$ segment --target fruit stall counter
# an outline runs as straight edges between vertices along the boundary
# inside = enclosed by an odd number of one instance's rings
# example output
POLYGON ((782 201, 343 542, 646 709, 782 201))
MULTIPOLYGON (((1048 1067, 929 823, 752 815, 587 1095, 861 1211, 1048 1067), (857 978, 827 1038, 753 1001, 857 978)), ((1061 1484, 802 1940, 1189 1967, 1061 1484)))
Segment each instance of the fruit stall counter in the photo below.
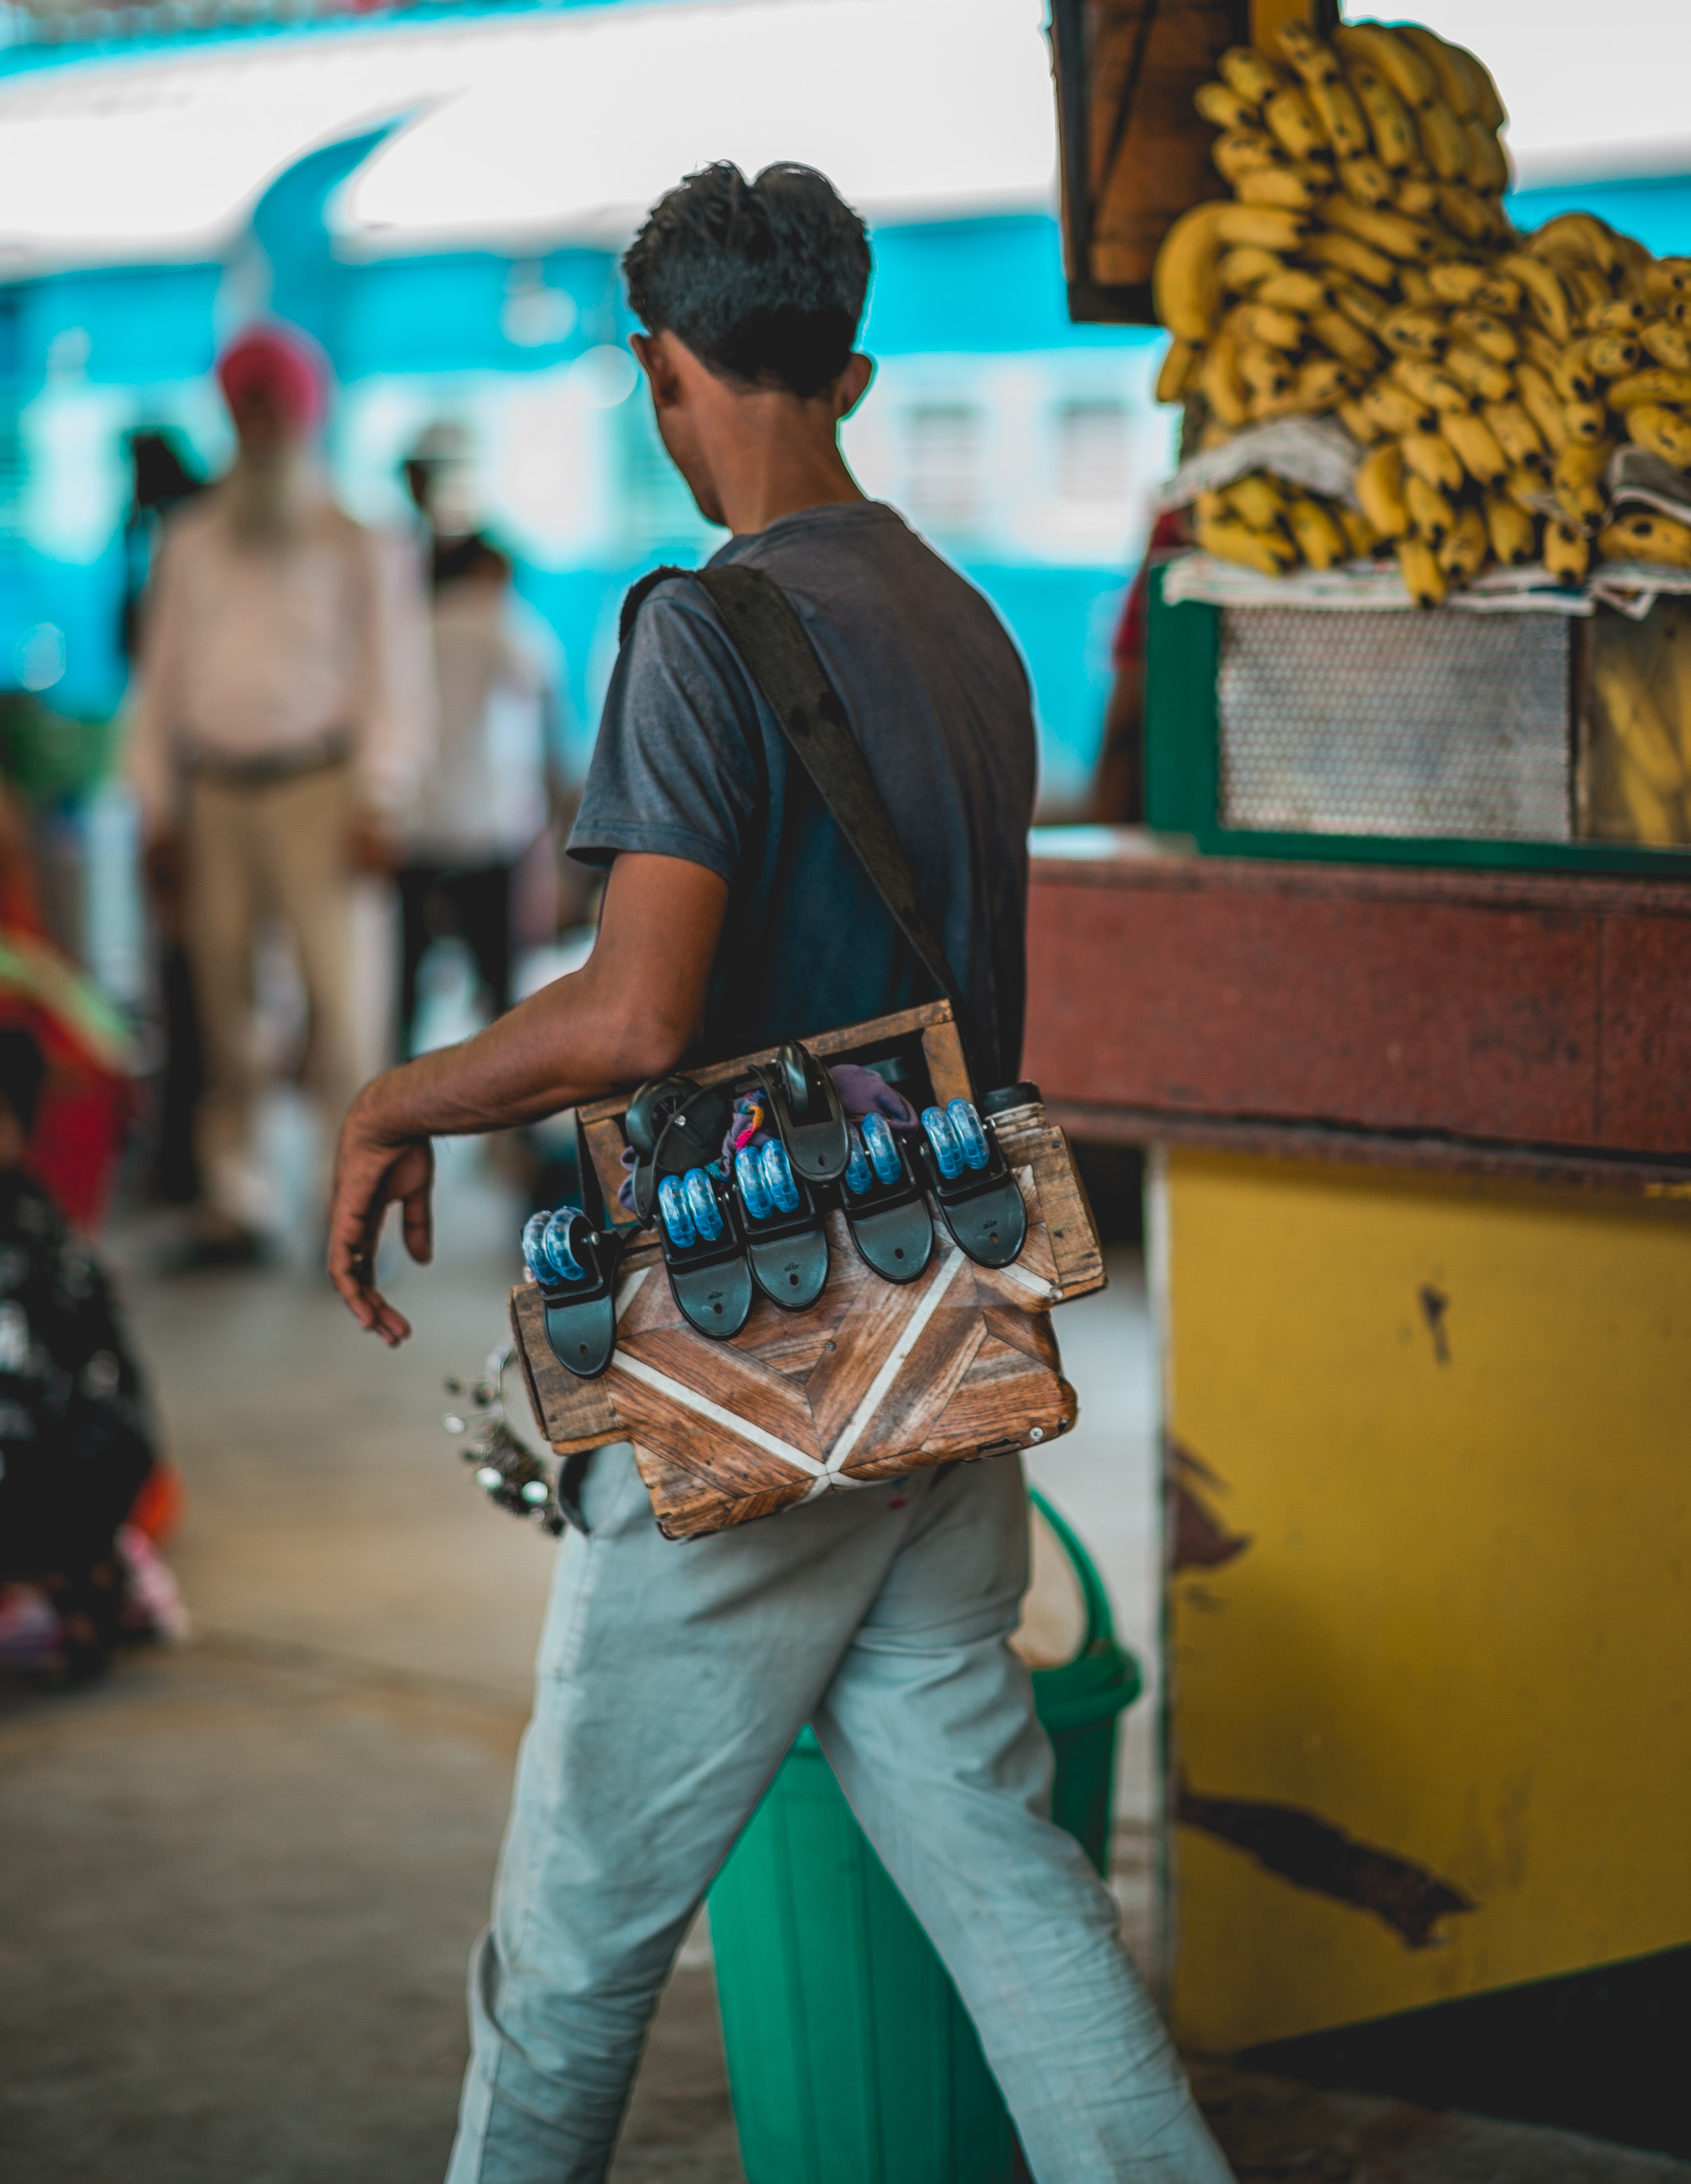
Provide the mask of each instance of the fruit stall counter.
POLYGON ((1649 2026, 1683 2017, 1691 1984, 1691 1875, 1681 1819, 1691 1788, 1684 1617, 1691 1517, 1691 257, 1663 259, 1578 212, 1522 235, 1510 220, 1504 100, 1482 64, 1418 25, 1342 23, 1322 0, 1052 0, 1070 310, 1076 318, 1163 324, 1171 335, 1158 393, 1182 409, 1182 466, 1162 504, 1186 510, 1195 548, 1154 573, 1148 610, 1144 832, 1037 838, 1026 1069, 1077 1138, 1146 1145, 1169 1475, 1168 1974, 1178 2036, 1309 2075, 1565 2123, 1691 2154, 1682 2069, 1653 2066, 1649 2026))
MULTIPOLYGON (((1317 2074, 1333 2028, 1367 2025, 1387 2036, 1375 2074, 1437 2045, 1442 2023, 1473 2053, 1510 2031, 1470 2025, 1459 1998, 1519 1991, 1691 1943, 1691 1873, 1680 1821, 1691 1791, 1683 1639, 1691 1442, 1691 889, 1563 873, 1459 872, 1212 857, 1172 850, 1148 834, 1047 836, 1034 865, 1028 1062, 1054 1117, 1082 1139, 1151 1145, 1153 1274, 1163 1351, 1170 1547, 1169 1975, 1176 2033, 1200 2051, 1270 2047, 1317 2074)), ((1591 2122, 1571 2073, 1567 2120, 1591 2122)))

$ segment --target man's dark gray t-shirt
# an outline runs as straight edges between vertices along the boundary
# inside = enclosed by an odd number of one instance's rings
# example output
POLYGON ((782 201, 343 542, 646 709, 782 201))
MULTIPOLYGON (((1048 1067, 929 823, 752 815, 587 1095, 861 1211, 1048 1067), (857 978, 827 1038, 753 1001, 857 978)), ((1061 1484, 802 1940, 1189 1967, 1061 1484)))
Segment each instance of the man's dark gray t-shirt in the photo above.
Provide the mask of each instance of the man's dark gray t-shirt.
MULTIPOLYGON (((706 866, 729 883, 730 902, 712 978, 700 1059, 721 1058, 932 1000, 934 991, 750 678, 700 586, 679 577, 657 584, 644 602, 617 665, 569 850, 581 861, 607 865, 622 850, 659 853, 706 866)), ((1024 1006, 1027 848, 1037 767, 1030 689, 1019 655, 989 603, 883 504, 867 501, 806 509, 728 543, 712 560, 756 566, 784 588, 815 645, 876 781, 973 1017, 982 1091, 1018 1075, 1024 1006)))

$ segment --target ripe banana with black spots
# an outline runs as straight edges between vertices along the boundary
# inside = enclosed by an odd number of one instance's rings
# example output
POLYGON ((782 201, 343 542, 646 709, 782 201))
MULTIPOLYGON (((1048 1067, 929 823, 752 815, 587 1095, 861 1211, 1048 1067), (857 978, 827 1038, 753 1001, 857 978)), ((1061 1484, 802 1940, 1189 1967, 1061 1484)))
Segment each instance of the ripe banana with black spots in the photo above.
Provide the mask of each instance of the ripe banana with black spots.
POLYGON ((1513 376, 1508 366, 1464 340, 1453 343, 1443 359, 1446 373, 1467 389, 1474 399, 1497 402, 1507 400, 1514 390, 1513 376))
POLYGON ((1627 411, 1627 422, 1631 439, 1677 468, 1691 470, 1691 421, 1680 412, 1659 404, 1643 404, 1627 411))
POLYGON ((1465 582, 1478 574, 1484 566, 1489 549, 1489 538, 1485 519, 1480 509, 1469 504, 1459 510, 1451 531, 1438 550, 1439 566, 1448 577, 1465 582))
POLYGON ((1432 546, 1425 538, 1412 533, 1398 541, 1394 549, 1401 576, 1412 599, 1418 607, 1427 610, 1442 604, 1448 593, 1447 581, 1432 546))
POLYGON ((1308 494, 1293 497, 1287 508, 1287 523, 1305 564, 1318 570, 1331 568, 1349 557, 1347 538, 1340 526, 1320 502, 1308 494))
POLYGON ((1371 448, 1359 465, 1354 482, 1357 496, 1370 522, 1381 537, 1390 539, 1404 536, 1410 526, 1404 497, 1404 464, 1402 448, 1396 441, 1387 440, 1371 448))
POLYGON ((1435 430, 1426 429, 1404 434, 1399 443, 1406 472, 1420 477, 1423 482, 1445 495, 1459 492, 1465 482, 1464 465, 1454 446, 1435 430))
POLYGON ((1257 570, 1259 573, 1274 577, 1286 575, 1296 565, 1297 551, 1291 540, 1280 534, 1253 529, 1236 516, 1199 517, 1195 521, 1194 533, 1200 548, 1219 558, 1257 570))
POLYGON ((1356 239, 1353 236, 1331 229, 1319 229, 1309 237, 1302 254, 1308 260, 1348 276, 1373 288, 1384 289, 1392 285, 1395 270, 1392 259, 1356 239))
POLYGON ((1691 570, 1691 527, 1659 513, 1638 511, 1621 515, 1599 533, 1596 547, 1600 558, 1660 563, 1691 570))
POLYGON ((1222 300, 1219 274, 1223 216, 1231 209, 1224 201, 1212 200, 1192 208, 1175 220, 1158 250, 1152 276, 1153 304, 1158 320, 1179 338, 1195 344, 1207 343, 1214 331, 1222 300))
POLYGON ((1201 85, 1194 94, 1193 104, 1202 118, 1221 130, 1230 131, 1261 125, 1261 114, 1259 106, 1223 82, 1212 81, 1201 85))
POLYGON ((1483 505, 1486 529, 1492 553, 1501 566, 1521 566, 1531 563, 1538 553, 1538 528, 1532 515, 1504 494, 1489 492, 1484 498, 1483 505))
POLYGON ((1171 404, 1181 400, 1191 387, 1195 387, 1201 354, 1195 345, 1175 337, 1172 340, 1161 364, 1156 382, 1154 398, 1158 403, 1171 404))
POLYGON ((1615 448, 1612 442, 1593 444, 1570 442, 1555 454, 1550 476, 1558 504, 1567 523, 1582 531, 1599 521, 1604 509, 1599 482, 1615 448))
POLYGON ((1469 475, 1483 486, 1492 484, 1506 475, 1510 466, 1494 436, 1482 417, 1469 412, 1454 414, 1446 411, 1440 414, 1438 428, 1441 435, 1452 444, 1469 475))
POLYGON ((1610 382, 1605 391, 1610 407, 1622 414, 1644 403, 1663 404, 1681 408, 1691 407, 1691 370, 1677 370, 1661 366, 1652 366, 1610 382))
POLYGON ((1518 401, 1509 399, 1485 404, 1480 414, 1512 469, 1547 467, 1549 458, 1543 438, 1526 410, 1518 401))
POLYGON ((1408 109, 1414 110, 1425 106, 1438 96, 1437 78, 1412 45, 1383 25, 1370 22, 1341 25, 1333 31, 1333 45, 1347 60, 1370 65, 1381 72, 1408 109))
POLYGON ((1257 472, 1247 476, 1222 488, 1222 498, 1234 513, 1256 531, 1271 531, 1281 525, 1287 512, 1288 495, 1278 481, 1267 473, 1257 472))
POLYGON ((1543 561, 1548 572, 1565 586, 1577 586, 1584 581, 1589 565, 1589 545, 1582 528, 1560 518, 1551 518, 1545 523, 1542 549, 1543 561))

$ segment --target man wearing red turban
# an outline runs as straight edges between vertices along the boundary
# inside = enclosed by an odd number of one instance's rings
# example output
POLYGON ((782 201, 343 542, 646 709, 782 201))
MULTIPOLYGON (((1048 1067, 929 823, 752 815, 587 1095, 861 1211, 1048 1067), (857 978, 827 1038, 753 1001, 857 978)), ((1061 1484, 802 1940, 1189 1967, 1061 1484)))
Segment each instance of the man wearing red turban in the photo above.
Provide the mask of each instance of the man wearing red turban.
POLYGON ((243 332, 219 358, 216 374, 234 426, 238 452, 226 479, 169 520, 145 607, 140 682, 129 763, 142 807, 150 872, 161 882, 179 872, 187 889, 186 932, 205 1056, 206 1083, 196 1131, 204 1199, 198 1234, 203 1258, 250 1256, 275 1219, 273 1196, 253 1156, 252 956, 260 921, 278 912, 289 931, 310 1002, 311 1068, 328 1132, 335 1131, 361 1076, 362 1040, 351 979, 354 882, 359 871, 390 868, 413 811, 433 734, 427 610, 412 551, 354 522, 329 497, 314 444, 326 406, 327 370, 315 345, 295 329, 274 324, 243 332))

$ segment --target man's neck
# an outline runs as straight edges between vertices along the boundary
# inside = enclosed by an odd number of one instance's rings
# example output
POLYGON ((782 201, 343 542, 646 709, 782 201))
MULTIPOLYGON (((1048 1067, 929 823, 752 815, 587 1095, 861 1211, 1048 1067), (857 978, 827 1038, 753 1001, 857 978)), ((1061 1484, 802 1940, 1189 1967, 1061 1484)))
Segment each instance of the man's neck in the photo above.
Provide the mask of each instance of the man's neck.
POLYGON ((783 517, 815 506, 860 502, 866 499, 831 439, 820 443, 814 429, 795 418, 790 397, 740 396, 717 421, 718 443, 712 450, 712 471, 727 526, 735 537, 759 532, 783 517))

